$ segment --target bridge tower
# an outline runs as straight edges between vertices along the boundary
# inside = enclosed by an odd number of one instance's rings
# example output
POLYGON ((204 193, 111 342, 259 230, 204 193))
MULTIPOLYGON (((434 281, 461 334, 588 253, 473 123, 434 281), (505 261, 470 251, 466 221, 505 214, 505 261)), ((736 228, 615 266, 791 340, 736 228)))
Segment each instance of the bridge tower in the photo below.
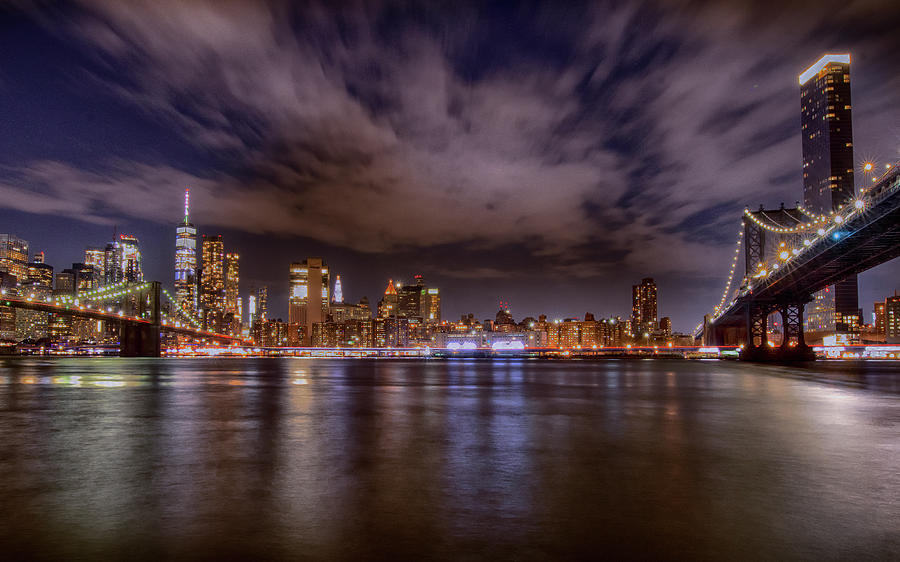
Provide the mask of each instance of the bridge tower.
POLYGON ((149 282, 147 289, 137 292, 135 316, 148 320, 148 323, 138 323, 124 321, 120 323, 120 357, 160 357, 161 353, 160 332, 161 319, 160 308, 161 286, 159 282, 149 282))

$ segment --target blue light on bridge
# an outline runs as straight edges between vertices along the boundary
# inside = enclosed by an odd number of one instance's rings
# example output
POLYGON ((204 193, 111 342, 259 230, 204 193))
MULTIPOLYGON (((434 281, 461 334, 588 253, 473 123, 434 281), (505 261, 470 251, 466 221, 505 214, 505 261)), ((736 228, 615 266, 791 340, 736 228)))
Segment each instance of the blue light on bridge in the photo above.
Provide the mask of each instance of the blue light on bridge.
POLYGON ((842 233, 840 232, 834 232, 832 236, 834 240, 839 240, 841 237, 842 233))

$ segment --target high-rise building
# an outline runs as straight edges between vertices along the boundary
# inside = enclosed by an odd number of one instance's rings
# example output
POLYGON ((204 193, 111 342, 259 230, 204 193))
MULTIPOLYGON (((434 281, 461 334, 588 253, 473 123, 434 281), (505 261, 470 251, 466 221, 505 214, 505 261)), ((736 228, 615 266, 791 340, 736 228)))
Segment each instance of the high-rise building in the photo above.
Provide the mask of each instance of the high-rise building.
POLYGON ((289 276, 289 323, 300 325, 304 331, 303 335, 304 345, 309 345, 312 332, 312 324, 326 321, 328 313, 330 280, 327 266, 322 258, 314 258, 310 257, 302 262, 295 262, 290 265, 289 276))
POLYGON ((122 234, 117 242, 121 248, 122 258, 122 279, 130 283, 142 283, 144 279, 142 267, 142 258, 139 244, 139 240, 135 236, 122 234))
MULTIPOLYGON (((850 203, 855 196, 852 131, 850 69, 850 54, 826 54, 799 76, 801 95, 801 138, 802 142, 804 203, 808 210, 820 215, 827 215, 850 203)), ((847 332, 857 330, 859 323, 858 286, 857 277, 853 275, 840 282, 828 291, 816 296, 807 311, 807 329, 814 331, 830 331, 847 332)))
POLYGON ((185 192, 184 209, 184 217, 182 222, 176 229, 175 256, 175 286, 176 298, 179 305, 190 313, 196 312, 198 304, 197 291, 197 281, 196 277, 197 267, 196 245, 197 241, 197 230, 189 221, 190 190, 188 188, 185 192))
POLYGON ((397 316, 399 304, 399 295, 392 279, 389 280, 383 296, 379 302, 377 308, 377 318, 383 318, 397 316))
POLYGON ((227 253, 225 256, 225 309, 226 315, 230 317, 231 333, 238 333, 240 329, 239 268, 239 254, 235 253, 227 253))
POLYGON ((334 287, 333 296, 333 303, 343 303, 343 296, 341 279, 340 275, 337 275, 334 287))
MULTIPOLYGON (((52 290, 53 284, 53 274, 54 270, 52 266, 41 261, 35 261, 28 264, 26 278, 28 282, 36 283, 52 290)), ((37 254, 34 258, 38 258, 37 254)))
POLYGON ((103 262, 104 266, 104 284, 114 284, 124 281, 124 259, 122 246, 116 242, 110 242, 105 246, 103 262))
POLYGON ((106 262, 106 255, 107 253, 105 248, 100 248, 90 247, 85 249, 83 263, 95 267, 102 274, 104 278, 101 282, 105 282, 106 262))
POLYGON ((644 278, 639 285, 634 285, 632 289, 632 327, 635 337, 640 337, 645 333, 652 333, 658 329, 657 312, 657 286, 652 278, 644 278))
POLYGON ((15 276, 18 281, 24 281, 27 276, 28 252, 28 242, 10 234, 0 234, 0 272, 9 274, 15 276))
POLYGON ((262 286, 257 289, 256 315, 257 321, 264 322, 268 321, 267 305, 268 297, 267 286, 262 286))
POLYGON ((885 303, 883 301, 874 303, 874 323, 875 333, 881 336, 887 335, 886 334, 885 303))
POLYGON ((224 263, 224 248, 221 235, 202 235, 202 266, 200 284, 200 303, 201 317, 205 330, 223 332, 223 320, 225 313, 225 288, 224 263))
POLYGON ((900 296, 896 295, 887 297, 884 304, 885 313, 885 330, 886 342, 891 343, 900 343, 900 296))

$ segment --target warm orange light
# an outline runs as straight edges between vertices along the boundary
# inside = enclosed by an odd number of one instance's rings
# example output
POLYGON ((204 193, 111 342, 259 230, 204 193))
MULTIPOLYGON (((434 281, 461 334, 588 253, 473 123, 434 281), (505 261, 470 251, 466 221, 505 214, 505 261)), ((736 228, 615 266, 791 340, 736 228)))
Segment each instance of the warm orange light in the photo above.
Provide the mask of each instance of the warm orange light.
POLYGON ((866 162, 863 167, 863 170, 867 172, 871 171, 873 168, 873 164, 870 162, 866 162))

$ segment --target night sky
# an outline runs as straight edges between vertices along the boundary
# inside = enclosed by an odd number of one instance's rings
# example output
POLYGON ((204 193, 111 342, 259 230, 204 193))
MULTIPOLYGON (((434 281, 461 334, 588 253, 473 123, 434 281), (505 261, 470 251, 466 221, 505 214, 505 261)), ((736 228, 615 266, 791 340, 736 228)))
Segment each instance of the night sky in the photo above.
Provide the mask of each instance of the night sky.
MULTIPOLYGON (((799 74, 826 52, 851 52, 855 160, 897 161, 900 149, 900 2, 876 2, 718 2, 457 4, 343 3, 340 9, 296 3, 95 0, 69 5, 12 2, 0 6, 0 230, 25 238, 58 269, 82 260, 84 246, 107 243, 115 229, 141 238, 146 276, 172 285, 175 224, 180 220, 183 189, 192 188, 193 220, 203 234, 223 234, 227 251, 238 251, 242 260, 242 287, 270 285, 270 317, 286 317, 288 263, 309 256, 322 256, 343 281, 345 299, 377 301, 389 277, 409 281, 417 272, 442 289, 445 319, 467 312, 493 317, 499 300, 509 301, 515 319, 544 312, 551 317, 630 315, 630 286, 649 275, 659 283, 659 315, 672 317, 676 330, 688 331, 717 303, 725 282, 744 206, 792 204, 802 197, 799 74)), ((896 260, 860 276, 860 301, 869 322, 873 302, 900 288, 900 263, 896 260)))

